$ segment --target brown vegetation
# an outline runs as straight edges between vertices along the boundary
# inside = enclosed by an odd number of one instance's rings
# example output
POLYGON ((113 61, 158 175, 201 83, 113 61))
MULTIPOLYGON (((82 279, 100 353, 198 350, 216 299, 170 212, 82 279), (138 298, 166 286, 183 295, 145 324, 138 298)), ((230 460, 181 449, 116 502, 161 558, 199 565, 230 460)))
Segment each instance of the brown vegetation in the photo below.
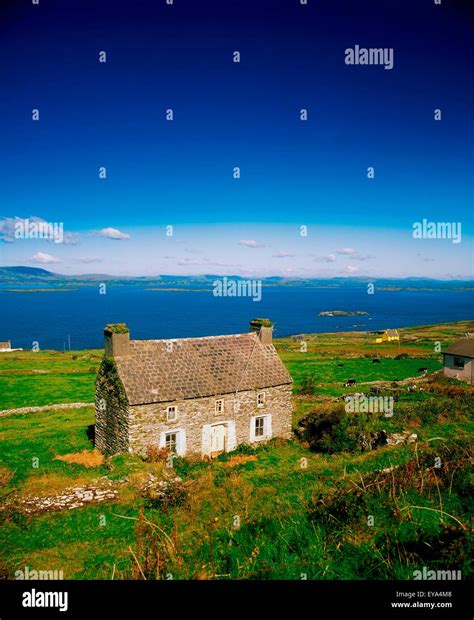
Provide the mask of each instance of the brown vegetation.
POLYGON ((74 463, 88 467, 95 467, 100 465, 104 462, 105 458, 98 450, 94 449, 95 450, 84 450, 80 452, 73 453, 61 455, 57 455, 54 457, 56 461, 57 460, 63 461, 67 463, 74 463))

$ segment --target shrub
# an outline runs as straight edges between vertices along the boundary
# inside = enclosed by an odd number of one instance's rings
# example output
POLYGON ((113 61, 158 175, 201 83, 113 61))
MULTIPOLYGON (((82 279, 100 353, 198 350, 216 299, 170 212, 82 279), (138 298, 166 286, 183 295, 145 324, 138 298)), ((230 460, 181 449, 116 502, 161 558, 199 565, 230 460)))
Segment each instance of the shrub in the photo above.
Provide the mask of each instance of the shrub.
POLYGON ((173 459, 173 468, 177 475, 181 477, 186 477, 190 476, 192 478, 198 475, 209 468, 209 462, 201 459, 199 457, 191 455, 185 458, 176 455, 173 459))
POLYGON ((457 399, 467 396, 472 395, 474 391, 472 387, 458 382, 457 380, 451 380, 443 375, 439 374, 433 376, 430 380, 425 383, 425 391, 435 393, 448 398, 457 399))
POLYGON ((311 412, 304 418, 300 420, 296 434, 303 441, 308 442, 310 450, 319 452, 330 453, 334 453, 342 451, 353 451, 358 449, 357 437, 354 426, 355 418, 346 412, 343 405, 333 410, 320 412, 311 412))
POLYGON ((179 481, 169 481, 167 482, 161 481, 159 485, 147 488, 144 494, 145 498, 145 508, 159 508, 165 512, 172 507, 183 505, 188 495, 184 485, 179 481))
POLYGON ((120 333, 126 333, 130 332, 128 326, 124 323, 118 323, 116 324, 108 324, 103 331, 109 334, 114 333, 122 334, 120 333))
POLYGON ((159 448, 153 445, 149 445, 151 446, 147 446, 147 451, 145 459, 146 462, 155 463, 160 463, 167 462, 171 452, 168 448, 159 448))
POLYGON ((6 486, 10 481, 13 477, 13 473, 8 467, 4 466, 0 468, 0 488, 2 488, 6 486))
POLYGON ((261 327, 259 326, 266 327, 272 327, 273 325, 272 321, 270 319, 266 318, 256 318, 251 321, 251 326, 254 327, 261 327))
POLYGON ((233 451, 228 453, 231 456, 235 454, 236 455, 252 455, 256 453, 256 448, 246 443, 240 443, 233 451))
POLYGON ((307 395, 313 395, 316 387, 314 375, 310 374, 303 376, 299 390, 298 390, 300 394, 307 395))

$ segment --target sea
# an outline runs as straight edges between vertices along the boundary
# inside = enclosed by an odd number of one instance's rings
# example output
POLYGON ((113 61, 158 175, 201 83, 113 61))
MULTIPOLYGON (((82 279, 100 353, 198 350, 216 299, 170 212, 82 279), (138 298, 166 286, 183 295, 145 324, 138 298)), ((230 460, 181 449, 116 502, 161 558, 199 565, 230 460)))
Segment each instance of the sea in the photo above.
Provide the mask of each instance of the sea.
POLYGON ((0 291, 0 341, 10 340, 14 348, 32 348, 36 342, 40 349, 73 349, 98 348, 103 345, 103 327, 109 323, 125 323, 129 326, 132 339, 167 339, 216 335, 247 332, 250 319, 260 317, 270 318, 275 325, 274 336, 279 337, 309 333, 376 330, 474 319, 474 292, 466 290, 375 290, 371 296, 366 287, 356 286, 333 287, 277 286, 262 287, 262 300, 255 301, 250 297, 214 297, 212 290, 158 291, 135 285, 110 285, 102 295, 98 286, 81 286, 72 291, 38 292, 12 292, 0 291), (319 316, 320 312, 333 310, 364 311, 369 315, 359 316, 319 316))

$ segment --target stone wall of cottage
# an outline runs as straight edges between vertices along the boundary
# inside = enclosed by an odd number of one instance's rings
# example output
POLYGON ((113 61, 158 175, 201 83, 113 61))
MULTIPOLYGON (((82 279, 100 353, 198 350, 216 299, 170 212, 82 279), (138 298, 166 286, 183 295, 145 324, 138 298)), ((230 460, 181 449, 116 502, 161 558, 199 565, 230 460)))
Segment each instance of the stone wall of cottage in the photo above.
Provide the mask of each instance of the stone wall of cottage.
POLYGON ((112 358, 104 358, 99 370, 96 380, 95 405, 95 446, 102 454, 111 455, 121 452, 127 452, 129 448, 128 439, 129 435, 128 420, 129 412, 124 390, 118 375, 112 358))
POLYGON ((258 390, 265 393, 265 404, 261 407, 257 407, 257 391, 253 390, 230 394, 218 395, 210 397, 143 405, 129 406, 129 451, 146 455, 147 446, 163 446, 164 433, 176 431, 185 431, 185 445, 184 454, 202 456, 206 454, 205 433, 210 424, 228 423, 228 450, 232 450, 238 445, 244 443, 252 443, 250 429, 252 418, 256 416, 271 415, 271 437, 280 437, 289 438, 291 434, 292 409, 291 404, 291 384, 258 390), (167 408, 172 405, 177 406, 177 420, 173 422, 167 421, 167 408), (222 413, 216 413, 215 400, 224 400, 224 407, 222 413))

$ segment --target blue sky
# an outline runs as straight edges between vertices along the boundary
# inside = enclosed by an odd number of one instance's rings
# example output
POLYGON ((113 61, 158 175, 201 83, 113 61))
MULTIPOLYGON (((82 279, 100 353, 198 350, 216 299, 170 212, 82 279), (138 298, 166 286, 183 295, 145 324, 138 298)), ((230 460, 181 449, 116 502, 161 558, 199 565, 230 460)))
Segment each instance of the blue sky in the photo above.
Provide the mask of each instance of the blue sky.
POLYGON ((473 131, 472 27, 466 3, 452 2, 437 6, 426 1, 334 0, 300 5, 297 0, 176 1, 173 6, 150 0, 127 1, 57 0, 34 6, 12 2, 2 4, 0 52, 7 61, 0 68, 0 78, 7 87, 0 103, 2 183, 0 187, 0 260, 2 265, 23 264, 40 266, 62 273, 160 274, 229 273, 262 275, 323 276, 338 275, 472 277, 473 131), (63 224, 67 243, 11 238, 15 218, 30 217, 63 224), (344 50, 354 45, 394 49, 394 67, 345 65, 344 50), (454 244, 448 239, 412 239, 412 225, 423 218, 435 222, 462 222, 462 243, 454 244), (100 50, 107 51, 107 63, 97 62, 100 50), (40 121, 32 121, 31 109, 40 109, 40 121), (299 109, 308 109, 308 121, 300 121, 299 109), (106 166, 107 179, 99 179, 98 167, 106 166), (241 63, 231 62, 234 50, 241 52, 241 63), (168 107, 175 111, 172 123, 164 117, 168 107), (240 166, 241 178, 233 179, 233 166, 240 166), (434 121, 433 112, 441 108, 442 121, 434 121), (375 168, 375 178, 367 179, 367 167, 375 168), (166 237, 166 226, 173 226, 173 237, 166 237), (308 236, 300 236, 300 226, 307 226, 308 236))

